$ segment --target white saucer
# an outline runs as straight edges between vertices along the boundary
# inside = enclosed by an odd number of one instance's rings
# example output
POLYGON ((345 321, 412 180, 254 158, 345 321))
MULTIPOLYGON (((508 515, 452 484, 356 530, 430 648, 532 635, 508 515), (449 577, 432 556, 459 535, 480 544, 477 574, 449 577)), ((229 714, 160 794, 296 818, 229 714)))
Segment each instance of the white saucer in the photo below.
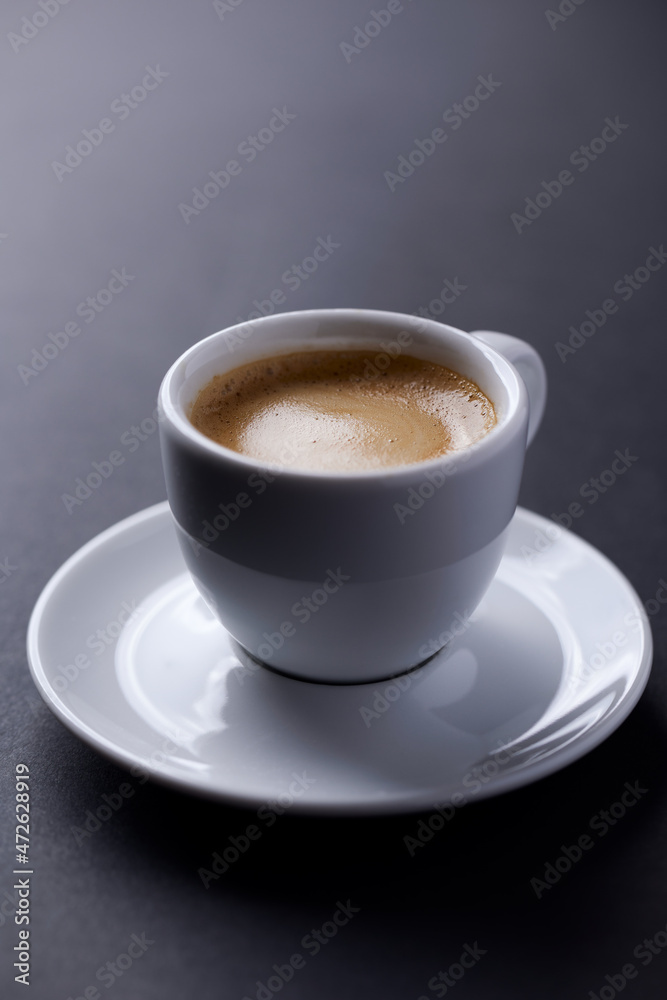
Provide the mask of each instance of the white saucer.
POLYGON ((500 571, 468 628, 423 667, 392 682, 333 686, 290 679, 248 661, 222 626, 208 612, 185 571, 166 502, 121 521, 84 546, 51 579, 36 604, 28 629, 28 655, 34 680, 50 708, 75 734, 120 764, 181 789, 254 809, 270 802, 311 813, 383 813, 425 809, 451 802, 456 806, 530 783, 576 760, 604 740, 624 720, 637 701, 649 676, 653 644, 646 616, 637 595, 619 571, 591 546, 546 519, 518 508, 500 571))

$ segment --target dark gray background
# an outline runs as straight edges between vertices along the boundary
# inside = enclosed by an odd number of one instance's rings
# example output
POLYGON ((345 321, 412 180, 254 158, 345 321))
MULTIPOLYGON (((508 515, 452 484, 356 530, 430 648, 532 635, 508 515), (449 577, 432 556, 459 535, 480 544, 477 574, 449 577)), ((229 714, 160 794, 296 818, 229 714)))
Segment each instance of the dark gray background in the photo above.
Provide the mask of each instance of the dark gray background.
MULTIPOLYGON (((563 512, 589 479, 608 467, 616 449, 630 449, 639 459, 573 527, 614 561, 647 601, 667 574, 665 501, 665 273, 657 272, 574 354, 561 361, 554 346, 613 294, 613 285, 667 238, 664 187, 664 11, 659 1, 586 0, 552 30, 545 15, 546 0, 414 0, 348 64, 340 50, 379 3, 244 0, 221 18, 210 2, 72 0, 15 53, 7 36, 40 9, 36 0, 21 0, 0 11, 3 129, 0 272, 3 288, 2 486, 5 530, 0 555, 12 570, 2 584, 2 835, 0 897, 11 888, 13 765, 28 762, 33 780, 32 998, 78 997, 136 931, 156 942, 107 993, 114 998, 252 997, 262 982, 348 897, 362 910, 282 991, 285 998, 434 996, 426 983, 476 940, 487 953, 454 989, 456 998, 586 998, 633 957, 634 946, 667 927, 665 640, 665 611, 651 615, 657 653, 647 692, 627 722, 601 747, 554 777, 496 800, 471 805, 413 859, 402 843, 416 817, 346 821, 287 817, 206 892, 195 873, 230 834, 240 833, 253 817, 148 784, 79 849, 70 830, 128 777, 66 732, 42 703, 27 673, 25 632, 30 610, 49 576, 81 545, 115 521, 165 497, 156 435, 150 436, 86 503, 68 513, 61 496, 115 448, 124 432, 151 414, 161 375, 186 346, 249 313, 323 237, 341 245, 281 308, 351 305, 413 312, 439 295, 445 277, 469 287, 441 318, 463 329, 490 327, 523 336, 540 350, 549 371, 550 401, 542 430, 527 459, 521 503, 546 515, 563 512), (649 789, 637 806, 539 901, 529 882, 587 829, 592 816, 618 799, 627 780, 649 789), (186 226, 177 207, 283 106, 297 118, 197 217, 186 226), (382 174, 440 123, 443 111, 472 92, 481 73, 502 85, 405 183, 391 192, 382 174), (509 218, 568 164, 571 152, 600 134, 607 115, 629 127, 531 226, 518 235, 509 218), (150 64, 169 75, 81 164, 59 182, 50 164, 107 115, 112 101, 140 82, 150 64), (135 277, 127 288, 26 386, 19 370, 122 266, 135 277)), ((624 997, 663 997, 667 954, 662 954, 625 987, 624 997)), ((0 927, 0 993, 19 997, 10 962, 16 929, 5 916, 0 927)))

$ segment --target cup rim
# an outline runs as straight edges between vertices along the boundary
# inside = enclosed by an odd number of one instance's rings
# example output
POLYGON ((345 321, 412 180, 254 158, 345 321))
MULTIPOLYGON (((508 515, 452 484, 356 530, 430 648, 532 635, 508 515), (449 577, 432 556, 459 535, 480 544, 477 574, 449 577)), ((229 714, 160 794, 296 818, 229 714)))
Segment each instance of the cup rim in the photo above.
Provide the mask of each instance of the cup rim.
MULTIPOLYGON (((334 307, 277 313, 225 327, 190 346, 176 360, 167 371, 160 386, 158 397, 159 418, 170 424, 196 451, 214 460, 232 462, 250 472, 264 470, 270 474, 299 479, 340 482, 407 479, 411 480, 436 468, 454 472, 459 464, 471 470, 481 464, 489 454, 514 434, 528 406, 527 390, 517 371, 505 357, 483 341, 457 328, 434 320, 405 313, 352 307, 334 307), (175 399, 176 379, 198 353, 226 335, 251 325, 269 328, 279 322, 289 322, 290 317, 299 317, 299 321, 325 319, 332 316, 363 322, 366 317, 395 329, 399 323, 403 330, 408 319, 418 321, 432 333, 454 339, 486 357, 507 393, 507 410, 490 431, 477 441, 460 449, 417 462, 401 465, 350 471, 300 469, 256 459, 217 443, 195 428, 175 399), (467 455, 462 464, 461 455, 467 455)), ((289 352, 274 348, 267 357, 289 352)))

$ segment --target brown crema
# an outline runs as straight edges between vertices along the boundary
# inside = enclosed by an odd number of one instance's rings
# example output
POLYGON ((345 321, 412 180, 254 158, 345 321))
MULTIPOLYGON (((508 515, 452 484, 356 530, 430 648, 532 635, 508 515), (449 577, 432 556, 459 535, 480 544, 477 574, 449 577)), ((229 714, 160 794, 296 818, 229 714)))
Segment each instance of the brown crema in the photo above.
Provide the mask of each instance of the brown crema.
POLYGON ((492 403, 474 382, 441 365, 402 354, 394 358, 378 350, 332 349, 299 352, 259 359, 213 378, 199 393, 188 416, 196 429, 221 445, 262 462, 307 471, 352 472, 409 465, 458 450, 482 438, 497 422, 492 403))

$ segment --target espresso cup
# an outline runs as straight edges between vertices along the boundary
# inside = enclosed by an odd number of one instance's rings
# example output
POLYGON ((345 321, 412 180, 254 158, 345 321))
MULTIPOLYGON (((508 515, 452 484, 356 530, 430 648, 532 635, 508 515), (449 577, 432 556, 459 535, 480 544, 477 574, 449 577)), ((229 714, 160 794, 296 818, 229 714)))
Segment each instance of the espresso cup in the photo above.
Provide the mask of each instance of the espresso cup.
POLYGON ((272 315, 216 333, 188 349, 167 372, 159 392, 160 439, 169 502, 185 562, 203 599, 234 639, 257 661, 296 678, 332 683, 367 683, 394 676, 420 664, 467 622, 496 573, 516 506, 527 442, 537 429, 546 401, 546 379, 541 359, 527 343, 507 335, 486 331, 469 334, 434 321, 390 312, 353 309, 324 309, 272 315), (472 380, 493 403, 497 422, 480 440, 462 449, 414 464, 354 472, 305 471, 256 460, 214 442, 193 427, 187 415, 200 390, 214 377, 256 360, 293 351, 351 349, 377 350, 378 360, 401 352, 445 366, 472 380))

